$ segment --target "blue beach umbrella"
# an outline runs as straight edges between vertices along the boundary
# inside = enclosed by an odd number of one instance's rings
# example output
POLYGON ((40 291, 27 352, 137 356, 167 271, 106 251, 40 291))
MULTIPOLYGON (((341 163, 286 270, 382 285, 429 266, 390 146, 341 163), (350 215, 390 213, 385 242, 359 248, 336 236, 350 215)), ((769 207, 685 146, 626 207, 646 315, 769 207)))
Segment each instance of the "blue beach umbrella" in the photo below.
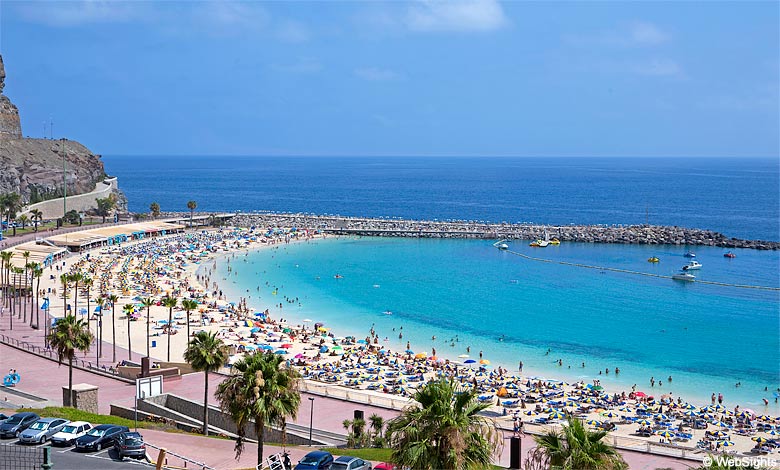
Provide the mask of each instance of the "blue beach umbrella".
POLYGON ((464 364, 471 364, 476 363, 476 361, 472 359, 466 359, 468 360, 464 361, 464 364))
POLYGON ((554 411, 550 413, 549 412, 548 419, 560 419, 565 418, 565 414, 559 411, 554 411))
POLYGON ((662 431, 657 431, 655 434, 670 440, 675 437, 675 434, 669 431, 665 430, 660 430, 662 431))
POLYGON ((261 345, 259 346, 264 350, 273 350, 274 348, 273 346, 266 344, 261 345))
POLYGON ((634 423, 641 425, 642 426, 649 426, 655 424, 651 421, 646 419, 640 419, 642 420, 638 420, 634 423))
POLYGON ((281 355, 289 353, 284 349, 280 349, 278 350, 277 350, 273 353, 276 354, 281 355))
POLYGON ((414 351, 410 349, 408 349, 404 351, 406 352, 404 353, 409 354, 414 354, 414 351))

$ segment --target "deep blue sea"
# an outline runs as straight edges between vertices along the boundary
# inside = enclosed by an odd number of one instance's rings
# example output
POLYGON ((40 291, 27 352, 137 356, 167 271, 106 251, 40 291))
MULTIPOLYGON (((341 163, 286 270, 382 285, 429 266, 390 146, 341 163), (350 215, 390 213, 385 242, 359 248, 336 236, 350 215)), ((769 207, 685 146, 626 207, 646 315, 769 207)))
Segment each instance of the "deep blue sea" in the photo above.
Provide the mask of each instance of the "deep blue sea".
MULTIPOLYGON (((391 349, 404 349, 408 340, 414 348, 456 359, 469 345, 474 359, 481 349, 485 357, 514 371, 522 359, 527 374, 568 379, 599 380, 610 389, 637 388, 657 394, 671 391, 703 402, 712 392, 723 392, 727 402, 764 410, 761 399, 780 386, 780 292, 687 283, 531 261, 497 250, 487 241, 343 238, 291 245, 234 258, 232 276, 226 272, 226 260, 218 261, 218 283, 234 296, 252 296, 249 304, 261 310, 282 302, 283 308, 272 308, 273 313, 297 321, 307 318, 324 321, 339 334, 366 335, 372 323, 391 349), (649 380, 671 377, 674 382, 650 388, 649 380), (298 298, 301 304, 285 302, 285 298, 298 298)), ((568 224, 650 223, 711 229, 740 238, 780 240, 779 177, 777 160, 713 159, 559 159, 393 158, 105 157, 107 172, 117 176, 133 211, 145 211, 154 200, 165 210, 186 211, 186 201, 196 199, 200 211, 263 210, 430 219, 455 219, 568 224)), ((539 250, 519 241, 512 243, 512 250, 556 260, 670 275, 686 263, 686 247, 609 245, 567 243, 539 250), (645 261, 654 254, 662 260, 656 266, 645 261)), ((702 265, 698 280, 780 287, 780 253, 736 249, 737 259, 725 259, 721 248, 694 248, 702 265)), ((766 411, 780 412, 773 402, 766 411)))
POLYGON ((712 229, 733 237, 780 241, 780 161, 770 159, 638 158, 469 158, 217 157, 139 157, 105 156, 106 172, 119 177, 119 185, 129 198, 132 211, 147 211, 151 202, 158 202, 163 210, 186 211, 187 200, 196 200, 200 211, 262 210, 379 217, 394 216, 416 219, 454 219, 561 224, 627 224, 646 223, 712 229))

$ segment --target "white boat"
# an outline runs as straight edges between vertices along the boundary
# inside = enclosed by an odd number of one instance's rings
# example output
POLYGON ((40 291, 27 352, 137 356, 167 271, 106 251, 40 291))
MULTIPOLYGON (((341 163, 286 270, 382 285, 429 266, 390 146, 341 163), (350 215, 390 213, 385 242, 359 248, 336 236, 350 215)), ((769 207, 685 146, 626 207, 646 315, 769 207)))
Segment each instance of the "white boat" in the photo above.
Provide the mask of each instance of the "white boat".
POLYGON ((697 270, 701 269, 702 265, 702 264, 694 260, 692 260, 686 265, 681 268, 685 271, 696 270, 697 270))
POLYGON ((695 276, 686 272, 683 272, 672 275, 672 279, 674 280, 692 282, 695 280, 695 276))
POLYGON ((534 247, 547 247, 550 243, 549 235, 546 230, 544 231, 545 237, 544 239, 538 239, 531 243, 530 244, 529 246, 534 247))
POLYGON ((505 241, 506 240, 501 240, 497 242, 492 245, 500 250, 508 250, 509 246, 505 241))

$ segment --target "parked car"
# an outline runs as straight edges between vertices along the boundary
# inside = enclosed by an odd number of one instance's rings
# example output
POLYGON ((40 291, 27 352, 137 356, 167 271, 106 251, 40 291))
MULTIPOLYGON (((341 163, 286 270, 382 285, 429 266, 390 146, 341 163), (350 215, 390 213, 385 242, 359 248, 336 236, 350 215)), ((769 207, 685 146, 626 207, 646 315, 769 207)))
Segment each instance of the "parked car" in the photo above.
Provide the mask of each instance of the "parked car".
POLYGON ((371 463, 359 458, 350 456, 339 456, 333 463, 330 468, 330 470, 371 470, 372 466, 371 463))
POLYGON ((91 451, 101 449, 112 445, 114 437, 123 432, 129 431, 129 427, 124 426, 105 424, 94 427, 84 435, 75 440, 75 446, 76 450, 91 451))
POLYGON ((60 418, 41 418, 35 422, 19 434, 19 442, 27 444, 41 444, 43 443, 56 433, 60 431, 65 425, 69 423, 69 420, 60 418))
POLYGON ((396 470, 396 466, 391 463, 384 462, 377 464, 374 468, 374 470, 396 470))
POLYGON ((20 413, 16 413, 4 421, 0 426, 0 438, 16 437, 20 433, 40 418, 37 414, 30 412, 24 412, 20 413))
POLYGON ((9 416, 6 415, 2 413, 0 413, 0 424, 6 420, 9 416))
POLYGON ((329 470, 334 459, 331 453, 324 451, 312 451, 305 455, 294 468, 294 470, 329 470))
POLYGON ((143 458, 146 456, 146 446, 142 435, 137 432, 122 432, 114 440, 114 448, 117 453, 120 460, 124 459, 124 457, 143 458))
POLYGON ((67 424, 58 432, 51 436, 50 440, 53 445, 72 445, 76 439, 86 434, 92 427, 89 423, 82 421, 75 421, 67 424))

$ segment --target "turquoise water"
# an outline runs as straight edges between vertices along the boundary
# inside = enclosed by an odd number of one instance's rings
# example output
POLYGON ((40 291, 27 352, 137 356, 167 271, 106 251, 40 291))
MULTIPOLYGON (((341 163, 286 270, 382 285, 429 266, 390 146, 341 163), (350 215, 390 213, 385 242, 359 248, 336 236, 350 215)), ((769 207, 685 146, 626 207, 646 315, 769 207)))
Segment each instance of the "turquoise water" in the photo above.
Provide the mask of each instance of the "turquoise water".
MULTIPOLYGON (((695 401, 709 401, 709 394, 723 392, 726 404, 766 410, 760 398, 767 397, 771 403, 766 412, 779 413, 771 394, 780 384, 779 292, 695 284, 532 261, 493 248, 489 242, 472 240, 435 240, 364 238, 335 238, 262 250, 232 259, 229 282, 225 260, 219 260, 217 282, 234 297, 251 295, 249 304, 259 309, 282 303, 271 311, 297 323, 306 318, 324 322, 338 334, 365 337, 373 324, 390 349, 402 351, 409 340, 413 350, 431 352, 454 359, 471 347, 470 357, 477 359, 480 350, 491 363, 515 371, 522 359, 525 375, 587 380, 598 378, 607 389, 624 390, 636 382, 638 389, 656 394, 672 392, 695 401), (672 375, 673 383, 650 388, 649 377, 664 378, 672 375), (300 303, 287 303, 284 297, 300 299, 300 303), (615 378, 614 367, 620 367, 620 375, 615 378), (598 373, 610 367, 609 376, 598 373), (403 340, 397 337, 403 326, 403 340)), ((543 249, 528 248, 527 242, 515 242, 512 250, 546 258, 670 275, 687 262, 684 247, 580 244, 568 243, 543 249), (645 260, 654 254, 662 260, 654 265, 645 260)), ((737 259, 725 259, 721 248, 696 247, 697 260, 703 264, 698 279, 779 287, 780 253, 736 249, 737 259)))

